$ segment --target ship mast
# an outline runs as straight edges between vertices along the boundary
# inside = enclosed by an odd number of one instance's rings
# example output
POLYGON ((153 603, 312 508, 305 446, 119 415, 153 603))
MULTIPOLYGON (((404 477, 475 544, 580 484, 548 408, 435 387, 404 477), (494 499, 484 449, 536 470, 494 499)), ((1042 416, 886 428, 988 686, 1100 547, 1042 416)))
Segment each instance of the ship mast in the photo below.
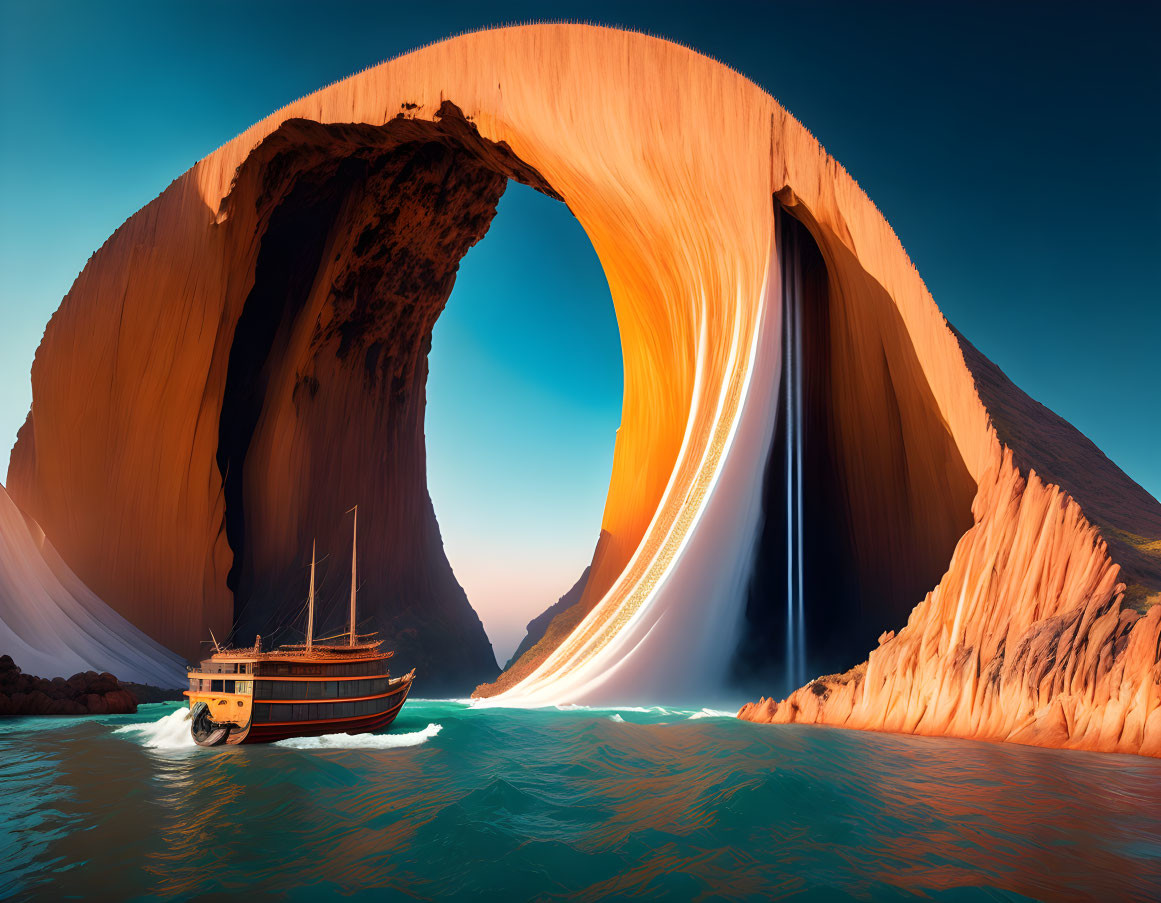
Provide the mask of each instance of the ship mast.
POLYGON ((310 576, 310 586, 308 606, 308 617, 306 637, 306 649, 311 650, 313 643, 314 611, 315 595, 315 574, 316 550, 317 540, 312 543, 312 558, 310 576))
POLYGON ((357 504, 352 510, 354 516, 352 546, 351 580, 350 597, 350 620, 349 645, 353 646, 357 643, 356 628, 356 557, 357 535, 357 504))

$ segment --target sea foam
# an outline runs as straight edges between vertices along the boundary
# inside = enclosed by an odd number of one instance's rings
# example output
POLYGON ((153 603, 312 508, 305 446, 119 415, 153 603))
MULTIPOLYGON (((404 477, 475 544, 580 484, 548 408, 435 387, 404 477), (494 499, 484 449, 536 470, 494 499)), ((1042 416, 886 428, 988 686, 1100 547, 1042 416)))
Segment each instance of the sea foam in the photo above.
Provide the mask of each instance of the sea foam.
POLYGON ((735 713, 707 708, 703 709, 690 715, 688 720, 692 720, 706 718, 736 718, 735 713))
POLYGON ((114 730, 118 734, 135 734, 144 746, 155 749, 175 749, 188 748, 196 746, 190 731, 190 709, 184 706, 155 721, 126 725, 114 730))
POLYGON ((354 735, 342 733, 324 735, 315 737, 304 737, 292 738, 276 742, 275 746, 305 750, 322 749, 387 749, 417 746, 438 735, 442 728, 440 724, 430 722, 426 728, 415 732, 396 734, 362 734, 354 735))
MULTIPOLYGON (((429 723, 426 728, 416 732, 380 735, 370 734, 353 735, 342 733, 311 737, 290 738, 272 745, 300 749, 385 749, 417 746, 436 736, 441 731, 441 724, 429 723)), ((189 708, 182 707, 153 722, 129 724, 116 729, 113 733, 134 735, 143 746, 154 749, 175 749, 192 748, 196 746, 190 731, 189 708)))

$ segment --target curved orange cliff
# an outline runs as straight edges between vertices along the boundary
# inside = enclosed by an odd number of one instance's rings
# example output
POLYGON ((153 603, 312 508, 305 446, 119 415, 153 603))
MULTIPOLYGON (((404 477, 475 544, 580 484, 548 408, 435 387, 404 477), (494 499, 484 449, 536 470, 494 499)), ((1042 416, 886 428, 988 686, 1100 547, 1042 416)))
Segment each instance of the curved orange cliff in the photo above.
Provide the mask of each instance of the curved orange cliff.
POLYGON ((33 406, 10 461, 9 490, 87 585, 128 620, 165 645, 191 656, 204 635, 275 618, 311 536, 341 549, 341 511, 360 500, 377 558, 367 574, 368 617, 405 663, 444 674, 460 688, 496 677, 485 635, 447 564, 424 478, 423 396, 431 329, 451 291, 460 257, 483 236, 508 178, 563 200, 591 238, 609 283, 624 347, 624 404, 600 540, 580 602, 555 617, 539 641, 482 693, 521 703, 611 700, 628 685, 669 684, 738 640, 758 660, 771 654, 760 614, 746 603, 746 580, 768 561, 774 523, 762 504, 778 449, 773 400, 780 395, 784 242, 801 233, 806 419, 820 466, 803 477, 827 516, 806 525, 851 582, 810 596, 817 631, 833 603, 849 632, 811 637, 840 669, 859 659, 881 630, 899 629, 855 671, 814 681, 782 702, 747 705, 742 717, 993 738, 1158 754, 1158 608, 1148 604, 1161 585, 1161 507, 1069 427, 1024 397, 948 326, 887 223, 847 173, 767 94, 727 67, 667 41, 588 25, 533 25, 464 35, 374 67, 288 105, 203 159, 121 227, 91 259, 48 326, 33 368, 33 406))

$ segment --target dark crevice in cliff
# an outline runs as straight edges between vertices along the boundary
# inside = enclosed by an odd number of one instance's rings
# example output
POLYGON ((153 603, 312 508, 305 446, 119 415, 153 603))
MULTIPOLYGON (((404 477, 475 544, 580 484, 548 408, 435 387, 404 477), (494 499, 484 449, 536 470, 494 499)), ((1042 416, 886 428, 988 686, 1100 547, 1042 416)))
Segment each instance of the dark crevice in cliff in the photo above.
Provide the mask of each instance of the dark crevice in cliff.
POLYGON ((226 506, 226 536, 235 558, 226 582, 231 591, 237 592, 241 562, 245 559, 245 521, 243 495, 245 458, 262 410, 271 373, 270 362, 277 355, 276 344, 286 345, 288 328, 303 309, 323 256, 326 241, 341 202, 359 164, 348 160, 332 180, 303 177, 271 215, 256 263, 254 284, 235 327, 220 418, 217 464, 222 477, 226 506))
POLYGON ((484 141, 453 105, 445 103, 436 122, 399 118, 385 126, 331 125, 292 119, 262 144, 240 170, 220 218, 229 229, 231 206, 253 198, 264 226, 251 290, 245 301, 231 347, 219 429, 218 463, 225 491, 227 540, 235 558, 227 582, 234 595, 236 641, 248 643, 257 632, 271 642, 294 640, 299 634, 311 542, 318 541, 320 634, 341 628, 350 556, 350 506, 360 505, 360 632, 376 631, 396 653, 395 670, 418 666, 425 693, 461 693, 499 673, 490 645, 446 559, 427 487, 424 430, 425 387, 432 329, 451 292, 461 257, 486 233, 509 177, 556 196, 545 182, 504 146, 484 141))
MULTIPOLYGON (((852 261, 836 255, 827 260, 806 224, 780 210, 780 242, 796 242, 801 270, 803 489, 801 542, 804 556, 806 677, 844 669, 866 657, 881 632, 902 627, 910 611, 940 580, 960 536, 971 526, 970 506, 975 489, 920 370, 904 326, 889 296, 852 261)), ((732 670, 737 684, 767 692, 786 683, 787 633, 787 532, 786 417, 780 412, 764 477, 762 526, 746 604, 743 632, 732 670)))

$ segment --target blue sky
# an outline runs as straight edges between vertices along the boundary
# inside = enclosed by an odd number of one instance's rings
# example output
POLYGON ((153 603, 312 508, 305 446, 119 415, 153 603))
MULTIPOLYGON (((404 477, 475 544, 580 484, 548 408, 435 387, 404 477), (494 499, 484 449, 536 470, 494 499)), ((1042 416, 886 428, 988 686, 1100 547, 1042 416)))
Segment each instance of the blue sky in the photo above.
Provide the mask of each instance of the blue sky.
MULTIPOLYGON (((1148 491, 1161 496, 1161 376, 1156 363, 1161 330, 1161 68, 1154 45, 1161 26, 1155 4, 869 3, 446 3, 419 10, 419 4, 175 2, 76 4, 0 0, 0 445, 8 449, 28 408, 30 362, 47 320, 89 256, 117 226, 199 158, 281 105, 338 78, 429 41, 486 25, 553 17, 625 25, 680 40, 728 63, 771 91, 847 167, 892 223, 946 316, 1022 388, 1075 424, 1148 491)), ((497 561, 493 548, 541 548, 546 576, 514 602, 478 603, 492 633, 507 631, 491 605, 529 616, 569 587, 595 543, 619 407, 620 368, 610 302, 591 249, 562 206, 515 187, 504 198, 494 229, 465 259, 459 284, 434 335, 429 393, 432 491, 453 566, 475 601, 483 599, 472 562, 497 561), (508 287, 524 241, 540 248, 536 277, 508 287), (472 461, 490 461, 490 481, 471 480, 472 461), (480 530, 500 499, 505 516, 480 530), (529 457, 512 460, 517 439, 529 457), (500 417, 510 430, 487 429, 500 417)))
POLYGON ((464 258, 448 306, 434 328, 430 358, 426 428, 430 491, 452 568, 485 623, 502 665, 521 640, 527 622, 572 585, 588 564, 597 541, 620 414, 622 371, 620 345, 611 298, 597 257, 580 226, 563 204, 517 183, 510 183, 487 235, 464 258))

